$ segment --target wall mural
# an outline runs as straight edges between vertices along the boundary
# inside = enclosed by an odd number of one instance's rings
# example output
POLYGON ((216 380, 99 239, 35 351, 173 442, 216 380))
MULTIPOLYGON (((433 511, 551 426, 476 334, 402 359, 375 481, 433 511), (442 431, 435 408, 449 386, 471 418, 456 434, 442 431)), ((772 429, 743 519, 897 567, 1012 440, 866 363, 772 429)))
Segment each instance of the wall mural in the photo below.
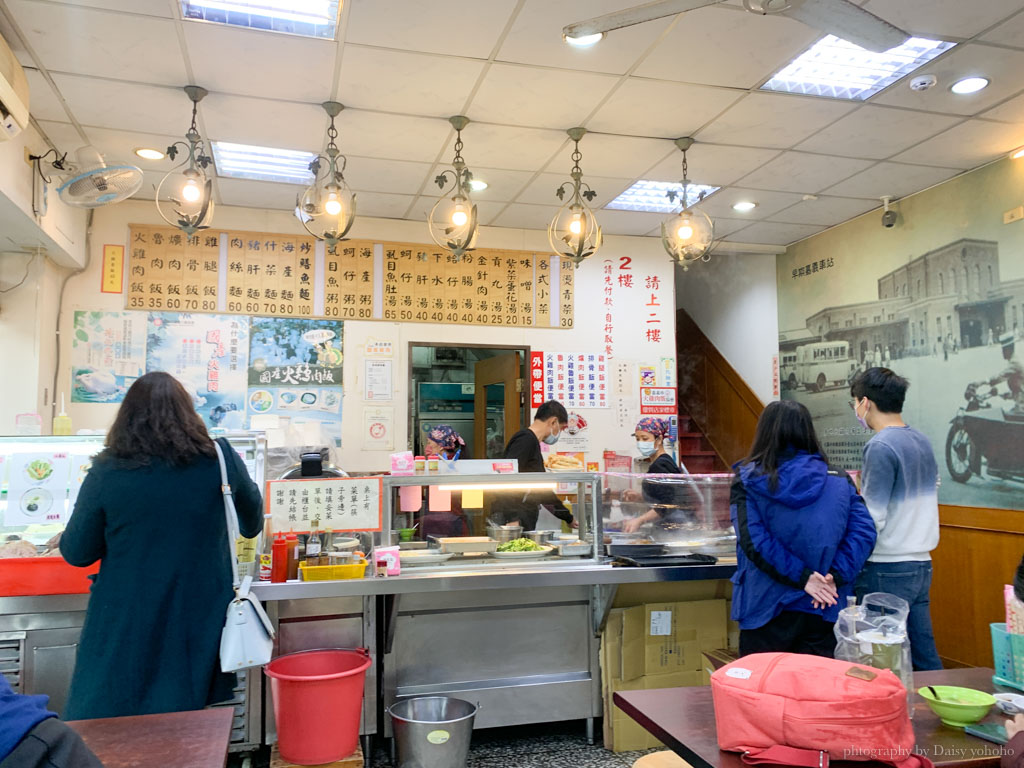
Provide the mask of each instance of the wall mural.
POLYGON ((899 203, 896 227, 884 228, 877 211, 790 247, 777 261, 781 397, 801 401, 811 410, 831 461, 849 470, 860 469, 862 446, 872 434, 858 426, 850 405, 849 383, 857 372, 875 365, 887 366, 911 381, 903 418, 931 439, 940 469, 939 502, 953 505, 1024 509, 1024 395, 1020 364, 1024 357, 1024 222, 1004 223, 1004 212, 1020 206, 1024 163, 1006 160, 964 175, 899 203))

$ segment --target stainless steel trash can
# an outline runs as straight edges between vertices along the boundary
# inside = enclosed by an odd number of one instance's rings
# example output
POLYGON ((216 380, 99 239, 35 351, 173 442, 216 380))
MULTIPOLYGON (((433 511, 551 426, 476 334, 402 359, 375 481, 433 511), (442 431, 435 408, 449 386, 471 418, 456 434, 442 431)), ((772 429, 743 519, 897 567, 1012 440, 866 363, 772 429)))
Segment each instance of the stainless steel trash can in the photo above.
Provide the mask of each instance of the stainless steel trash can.
POLYGON ((397 768, 464 768, 466 764, 477 706, 469 702, 451 697, 434 696, 403 700, 392 705, 388 711, 392 719, 397 756, 397 768))

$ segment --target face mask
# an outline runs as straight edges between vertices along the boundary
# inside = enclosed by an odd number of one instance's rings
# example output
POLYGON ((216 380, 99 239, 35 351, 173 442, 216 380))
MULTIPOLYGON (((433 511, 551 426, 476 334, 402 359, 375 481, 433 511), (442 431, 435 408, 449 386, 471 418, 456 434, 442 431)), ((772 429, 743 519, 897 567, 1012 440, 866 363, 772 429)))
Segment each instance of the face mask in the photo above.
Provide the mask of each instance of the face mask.
POLYGON ((650 457, 655 451, 655 441, 637 441, 636 445, 638 451, 642 457, 650 457))
POLYGON ((544 438, 544 443, 549 445, 553 445, 557 443, 559 439, 560 435, 560 430, 544 438))
POLYGON ((865 409, 865 413, 863 417, 859 415, 858 410, 859 406, 855 405, 854 413, 857 420, 861 426, 865 429, 870 429, 870 428, 866 420, 867 412, 867 406, 865 409))

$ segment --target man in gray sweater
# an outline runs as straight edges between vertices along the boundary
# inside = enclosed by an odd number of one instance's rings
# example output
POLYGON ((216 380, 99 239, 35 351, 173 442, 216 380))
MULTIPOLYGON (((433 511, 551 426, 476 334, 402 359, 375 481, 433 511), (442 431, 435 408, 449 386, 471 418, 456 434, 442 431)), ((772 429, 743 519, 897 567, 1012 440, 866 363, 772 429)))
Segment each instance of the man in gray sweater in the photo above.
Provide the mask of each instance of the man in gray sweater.
POLYGON ((870 592, 885 592, 899 596, 909 602, 908 630, 914 670, 934 670, 943 668, 935 644, 931 622, 929 596, 932 577, 931 551, 939 544, 939 529, 937 490, 939 475, 932 447, 927 437, 905 424, 901 415, 909 382, 886 368, 874 367, 858 375, 851 385, 852 407, 859 422, 876 433, 863 448, 862 495, 879 531, 876 545, 856 585, 858 601, 870 592))

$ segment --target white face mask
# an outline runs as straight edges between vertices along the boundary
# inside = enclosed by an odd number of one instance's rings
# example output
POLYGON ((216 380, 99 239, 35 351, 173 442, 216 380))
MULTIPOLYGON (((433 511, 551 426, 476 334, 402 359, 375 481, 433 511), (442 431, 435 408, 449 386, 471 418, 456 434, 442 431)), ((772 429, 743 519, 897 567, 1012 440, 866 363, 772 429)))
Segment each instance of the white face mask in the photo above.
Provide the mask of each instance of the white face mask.
POLYGON ((637 449, 642 457, 650 457, 655 451, 655 441, 636 441, 637 449))

